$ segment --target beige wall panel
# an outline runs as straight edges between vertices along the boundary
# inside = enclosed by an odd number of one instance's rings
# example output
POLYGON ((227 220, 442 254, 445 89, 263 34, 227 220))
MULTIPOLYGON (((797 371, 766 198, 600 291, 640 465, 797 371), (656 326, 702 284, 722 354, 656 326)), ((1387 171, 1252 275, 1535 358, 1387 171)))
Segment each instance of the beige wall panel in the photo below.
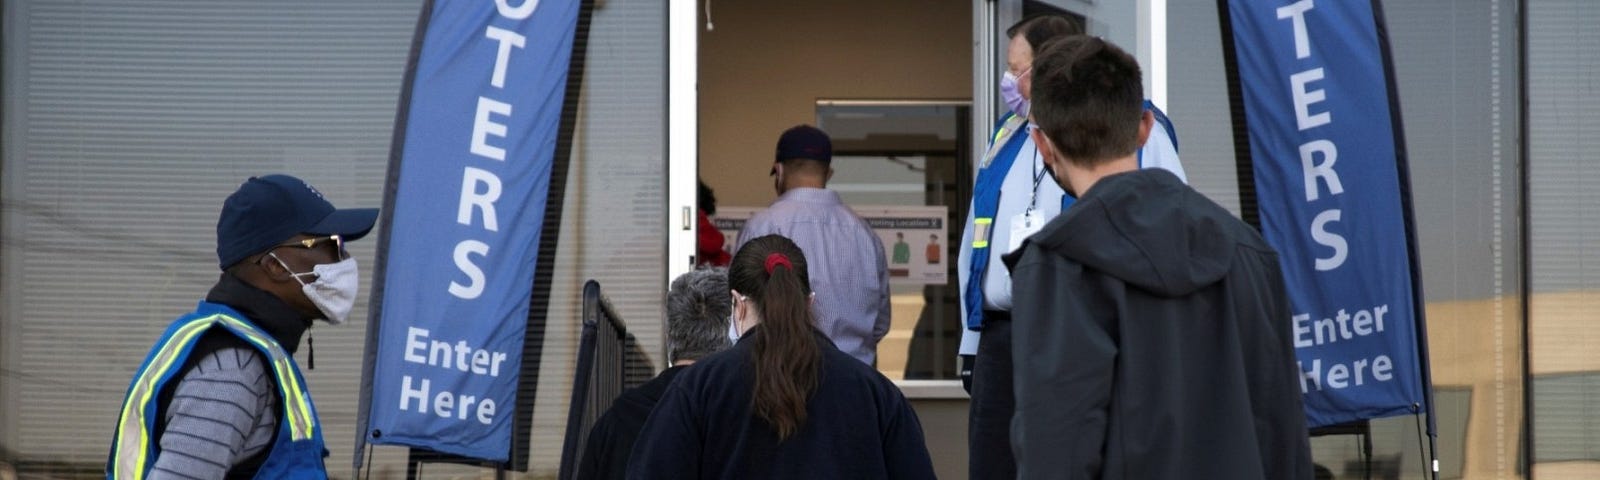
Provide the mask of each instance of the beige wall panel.
POLYGON ((1521 478, 1506 476, 1515 474, 1520 428, 1522 420, 1521 335, 1519 303, 1515 297, 1428 303, 1427 310, 1429 343, 1433 380, 1437 388, 1454 387, 1470 387, 1472 392, 1468 417, 1464 472, 1464 479, 1521 478))
POLYGON ((1531 306, 1530 322, 1531 350, 1536 353, 1532 356, 1532 373, 1536 375, 1600 371, 1600 356, 1595 353, 1595 346, 1600 345, 1600 328, 1595 327, 1594 312, 1600 311, 1600 294, 1594 291, 1555 292, 1534 294, 1531 306))

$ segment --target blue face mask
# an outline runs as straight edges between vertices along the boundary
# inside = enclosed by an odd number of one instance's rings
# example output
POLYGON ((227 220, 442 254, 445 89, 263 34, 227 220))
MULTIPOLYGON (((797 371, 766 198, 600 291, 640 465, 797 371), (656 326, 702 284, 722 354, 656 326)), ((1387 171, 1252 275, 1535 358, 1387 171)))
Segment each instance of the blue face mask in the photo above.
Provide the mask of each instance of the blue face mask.
MULTIPOLYGON (((1007 70, 1003 75, 1000 85, 1000 90, 1002 97, 1011 111, 1017 115, 1024 116, 1028 115, 1029 101, 1022 96, 1019 85, 1019 77, 1007 70)), ((1026 75, 1027 71, 1023 73, 1026 75)))

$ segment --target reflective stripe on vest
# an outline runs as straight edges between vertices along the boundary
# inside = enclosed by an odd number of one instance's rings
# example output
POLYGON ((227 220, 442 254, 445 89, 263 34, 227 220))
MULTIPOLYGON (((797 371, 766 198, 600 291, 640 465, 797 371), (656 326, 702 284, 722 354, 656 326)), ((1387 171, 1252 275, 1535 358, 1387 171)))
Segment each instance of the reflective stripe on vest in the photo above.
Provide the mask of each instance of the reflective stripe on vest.
POLYGON ((987 168, 998 153, 1010 141, 1010 136, 1020 130, 1021 126, 1027 122, 1027 118, 1022 116, 1011 114, 997 130, 991 140, 989 148, 986 151, 979 168, 987 168))
POLYGON ((990 232, 992 228, 993 218, 975 218, 973 228, 974 228, 972 248, 977 249, 987 248, 989 244, 990 232))
POLYGON ((224 314, 215 314, 187 321, 168 334, 131 385, 118 423, 113 454, 115 459, 113 477, 120 479, 144 479, 152 441, 149 429, 155 419, 146 418, 164 377, 176 373, 173 368, 181 368, 186 353, 199 335, 219 324, 269 355, 285 405, 284 412, 292 439, 298 441, 311 438, 316 426, 308 397, 289 355, 274 339, 242 320, 224 314))

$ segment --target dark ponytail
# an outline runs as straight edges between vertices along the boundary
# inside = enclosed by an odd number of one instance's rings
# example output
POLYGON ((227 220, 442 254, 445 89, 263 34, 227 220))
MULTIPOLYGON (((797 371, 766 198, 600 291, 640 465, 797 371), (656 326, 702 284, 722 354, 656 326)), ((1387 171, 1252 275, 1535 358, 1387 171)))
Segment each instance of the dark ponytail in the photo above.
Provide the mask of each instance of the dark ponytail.
POLYGON ((810 288, 805 259, 799 247, 784 236, 770 235, 754 239, 742 246, 732 261, 729 273, 729 286, 754 302, 761 315, 760 333, 750 338, 755 373, 752 400, 752 411, 775 430, 780 441, 794 435, 807 420, 807 400, 817 388, 821 351, 813 332, 813 319, 810 303, 810 288))

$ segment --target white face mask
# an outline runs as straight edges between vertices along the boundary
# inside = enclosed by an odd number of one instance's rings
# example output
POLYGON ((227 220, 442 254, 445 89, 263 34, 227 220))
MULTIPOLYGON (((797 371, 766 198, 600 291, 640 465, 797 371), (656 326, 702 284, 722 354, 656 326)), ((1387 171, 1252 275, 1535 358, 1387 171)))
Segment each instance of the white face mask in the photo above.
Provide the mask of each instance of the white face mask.
POLYGON ((359 286, 359 273, 356 261, 353 257, 331 264, 319 264, 314 266, 312 272, 295 273, 273 253, 272 257, 280 263, 302 285, 302 289, 307 298, 326 316, 325 320, 332 325, 339 325, 345 323, 353 307, 359 286), (314 274, 318 278, 309 284, 300 278, 314 274))

